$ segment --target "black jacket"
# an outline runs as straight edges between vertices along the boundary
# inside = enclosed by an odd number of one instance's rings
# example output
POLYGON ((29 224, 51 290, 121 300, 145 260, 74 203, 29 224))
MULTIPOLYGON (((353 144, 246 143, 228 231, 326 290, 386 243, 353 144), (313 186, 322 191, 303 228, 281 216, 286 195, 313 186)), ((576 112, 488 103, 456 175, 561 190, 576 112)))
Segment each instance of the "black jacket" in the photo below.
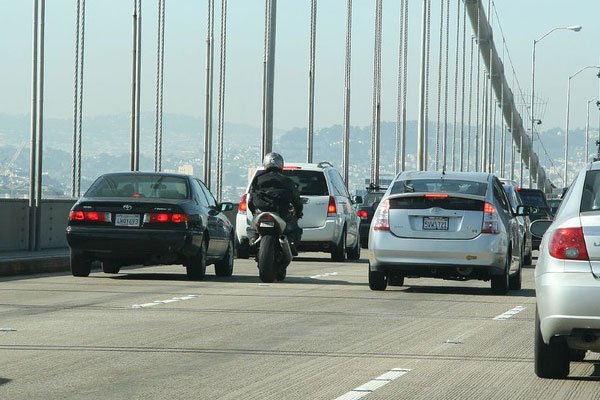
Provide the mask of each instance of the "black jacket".
POLYGON ((288 215, 289 206, 290 202, 295 208, 296 216, 300 217, 302 214, 303 207, 298 190, 294 182, 277 169, 270 169, 263 171, 259 171, 256 175, 250 187, 249 193, 250 199, 248 205, 249 209, 254 213, 257 208, 263 211, 277 212, 280 216, 284 217, 288 215))

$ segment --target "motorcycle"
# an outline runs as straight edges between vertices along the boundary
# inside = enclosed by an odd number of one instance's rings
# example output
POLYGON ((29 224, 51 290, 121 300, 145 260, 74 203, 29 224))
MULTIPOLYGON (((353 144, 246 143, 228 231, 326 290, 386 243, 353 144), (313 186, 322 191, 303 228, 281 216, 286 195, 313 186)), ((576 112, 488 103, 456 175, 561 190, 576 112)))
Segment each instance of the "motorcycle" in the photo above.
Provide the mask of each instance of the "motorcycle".
POLYGON ((292 252, 288 238, 284 234, 286 227, 286 223, 277 213, 271 212, 259 212, 253 219, 253 224, 256 228, 258 235, 258 239, 254 242, 258 248, 257 257, 259 276, 262 282, 271 283, 276 279, 278 281, 283 281, 286 276, 287 267, 293 259, 292 252))

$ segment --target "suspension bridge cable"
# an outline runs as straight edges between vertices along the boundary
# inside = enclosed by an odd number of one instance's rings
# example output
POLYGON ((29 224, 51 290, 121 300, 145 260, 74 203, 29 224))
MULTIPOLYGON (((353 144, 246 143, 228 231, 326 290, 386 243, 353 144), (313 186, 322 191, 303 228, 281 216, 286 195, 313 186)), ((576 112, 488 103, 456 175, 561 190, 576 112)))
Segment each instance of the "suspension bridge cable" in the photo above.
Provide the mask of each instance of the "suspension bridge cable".
MULTIPOLYGON (((460 171, 463 172, 464 170, 464 127, 465 105, 465 99, 466 59, 466 7, 463 7, 463 19, 462 54, 462 72, 461 81, 462 85, 461 108, 461 118, 460 141, 460 171)), ((458 3, 459 11, 461 2, 459 0, 458 3)))
POLYGON ((425 132, 424 154, 425 166, 425 170, 428 170, 428 141, 429 137, 428 133, 429 117, 429 86, 430 64, 430 56, 431 34, 431 0, 427 0, 427 10, 426 33, 426 67, 425 72, 425 108, 424 112, 425 116, 425 122, 424 126, 425 132))
POLYGON ((443 169, 445 172, 447 165, 447 154, 448 132, 448 98, 449 76, 449 49, 450 27, 450 0, 446 0, 446 32, 445 55, 445 76, 444 99, 444 121, 443 144, 442 148, 443 154, 442 161, 443 169))
POLYGON ((443 43, 444 21, 444 0, 440 0, 440 16, 439 46, 438 67, 438 74, 437 97, 437 114, 436 125, 435 148, 435 170, 437 171, 439 168, 440 144, 440 130, 441 126, 440 122, 441 118, 442 86, 443 54, 443 43))
POLYGON ((402 0, 400 4, 399 29, 398 67, 397 90, 397 103, 396 126, 395 150, 394 167, 396 176, 400 170, 400 158, 401 136, 402 130, 401 126, 402 114, 402 94, 403 90, 402 86, 403 82, 402 78, 403 74, 403 46, 404 24, 404 16, 405 2, 402 0))
POLYGON ((161 171, 162 169, 162 160, 163 126, 163 110, 164 88, 164 56, 165 24, 165 6, 166 0, 162 0, 162 10, 161 17, 162 15, 161 32, 161 63, 160 70, 161 74, 160 79, 160 107, 159 130, 159 135, 158 158, 158 170, 161 171))
POLYGON ((403 63, 403 87, 402 102, 403 106, 402 113, 402 146, 401 167, 404 172, 406 165, 406 139, 407 133, 406 129, 407 119, 406 111, 407 97, 407 87, 408 65, 408 40, 409 32, 408 28, 409 20, 409 0, 403 0, 405 5, 404 22, 403 28, 404 26, 403 63))
POLYGON ((227 33, 226 29, 227 17, 227 0, 221 0, 221 31, 220 54, 220 69, 219 92, 218 123, 218 130, 217 134, 218 138, 217 149, 217 195, 218 201, 223 201, 223 149, 224 119, 225 87, 226 57, 226 37, 227 33))
POLYGON ((81 19, 80 44, 81 48, 80 52, 81 56, 80 58, 79 79, 79 94, 78 117, 78 138, 77 161, 77 166, 78 170, 77 177, 77 197, 81 196, 81 169, 82 147, 82 121, 83 99, 84 68, 85 35, 85 0, 82 0, 81 13, 81 19))
POLYGON ((459 61, 460 39, 460 1, 458 0, 457 3, 456 34, 455 68, 454 82, 454 86, 453 129, 451 152, 452 154, 452 170, 455 171, 456 169, 456 142, 457 130, 458 97, 459 75, 459 61))
POLYGON ((79 41, 81 12, 80 10, 81 6, 81 0, 78 0, 76 10, 76 21, 75 44, 75 54, 74 77, 73 75, 74 83, 73 108, 73 135, 72 146, 73 144, 72 153, 72 177, 71 196, 75 197, 77 193, 76 181, 77 169, 77 140, 78 108, 78 94, 79 86, 78 82, 79 76, 79 49, 80 45, 79 41))
POLYGON ((472 117, 473 77, 473 63, 474 43, 474 39, 471 35, 470 48, 470 63, 469 86, 469 91, 468 114, 468 129, 467 152, 467 172, 471 172, 471 147, 472 125, 472 117))
POLYGON ((160 47, 161 39, 161 26, 162 20, 161 16, 162 10, 161 3, 162 5, 162 0, 157 0, 157 32, 156 65, 156 76, 155 87, 156 91, 155 106, 155 127, 154 150, 154 171, 159 172, 158 161, 159 135, 159 118, 160 96, 160 59, 161 45, 160 47))

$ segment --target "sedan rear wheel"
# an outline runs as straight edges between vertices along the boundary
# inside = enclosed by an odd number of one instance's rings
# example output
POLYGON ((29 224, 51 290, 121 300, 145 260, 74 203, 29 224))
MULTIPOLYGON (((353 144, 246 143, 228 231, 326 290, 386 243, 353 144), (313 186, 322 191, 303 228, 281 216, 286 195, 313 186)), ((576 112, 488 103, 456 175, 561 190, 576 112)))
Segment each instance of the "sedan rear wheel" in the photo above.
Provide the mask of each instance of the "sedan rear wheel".
POLYGON ((102 261, 102 268, 104 273, 108 273, 117 274, 120 270, 121 266, 118 262, 114 261, 113 261, 108 260, 102 261))
POLYGON ((215 263, 215 272, 216 276, 224 277, 228 277, 232 276, 233 269, 234 263, 234 242, 232 238, 229 241, 227 250, 222 260, 215 263))
POLYGON ((548 345, 544 343, 541 332, 539 315, 536 310, 535 327, 534 360, 536 376, 543 378, 564 378, 568 376, 570 367, 569 354, 569 348, 563 338, 553 338, 548 345))
POLYGON ((194 280, 201 280, 205 277, 206 271, 206 258, 207 246, 206 241, 203 241, 200 249, 198 253, 190 259, 186 265, 186 270, 188 278, 194 280))
POLYGON ((238 241, 237 236, 236 236, 235 240, 235 244, 236 254, 238 259, 248 259, 249 257, 249 247, 247 241, 245 241, 242 243, 238 241))
POLYGON ((70 266, 71 272, 73 276, 81 277, 85 277, 89 276, 91 269, 91 262, 84 252, 80 252, 75 250, 71 250, 70 255, 70 266))
POLYGON ((373 271, 369 270, 369 286, 371 290, 378 291, 382 291, 386 289, 388 281, 386 276, 384 272, 380 271, 373 271))

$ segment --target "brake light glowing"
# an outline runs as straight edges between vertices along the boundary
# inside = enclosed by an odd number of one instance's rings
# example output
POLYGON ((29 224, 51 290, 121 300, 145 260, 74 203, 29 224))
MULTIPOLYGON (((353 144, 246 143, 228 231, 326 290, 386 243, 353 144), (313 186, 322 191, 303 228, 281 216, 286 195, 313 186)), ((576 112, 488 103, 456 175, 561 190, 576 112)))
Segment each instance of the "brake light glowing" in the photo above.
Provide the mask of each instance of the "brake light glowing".
POLYGON ((240 200, 240 202, 238 208, 238 212, 243 213, 245 213, 247 210, 247 193, 244 193, 240 200))
POLYGON ((298 166, 284 166, 283 170, 297 170, 302 168, 298 166))
POLYGON ((357 215, 362 219, 364 219, 368 218, 368 214, 367 211, 363 210, 359 210, 358 212, 357 210, 357 215))
POLYGON ((499 224, 499 217, 495 207, 487 201, 484 205, 483 222, 481 232, 483 233, 496 234, 500 233, 499 224))
POLYGON ((134 198, 139 198, 140 196, 140 194, 138 193, 136 193, 132 195, 134 198))
POLYGON ((576 260, 589 260, 582 228, 580 227, 575 227, 571 228, 564 228, 555 230, 552 235, 548 243, 548 249, 551 256, 559 259, 576 260))
POLYGON ((423 196, 426 198, 447 198, 450 196, 447 194, 442 194, 432 193, 428 193, 423 196))
POLYGON ((335 198, 334 196, 330 196, 329 198, 329 202, 327 212, 328 212, 328 216, 336 215, 337 213, 337 208, 335 198))
POLYGON ((171 213, 148 213, 144 215, 144 223, 169 223, 167 222, 176 223, 184 223, 189 222, 189 216, 185 214, 177 213, 169 214, 171 213))
POLYGON ((70 211, 69 216, 70 221, 86 221, 107 222, 111 222, 112 218, 110 212, 83 211, 70 211))
POLYGON ((521 191, 523 189, 521 187, 517 187, 516 189, 517 191, 521 191))
POLYGON ((381 202, 376 211, 374 216, 373 229, 377 231, 390 231, 389 222, 389 200, 384 200, 386 201, 381 202))

